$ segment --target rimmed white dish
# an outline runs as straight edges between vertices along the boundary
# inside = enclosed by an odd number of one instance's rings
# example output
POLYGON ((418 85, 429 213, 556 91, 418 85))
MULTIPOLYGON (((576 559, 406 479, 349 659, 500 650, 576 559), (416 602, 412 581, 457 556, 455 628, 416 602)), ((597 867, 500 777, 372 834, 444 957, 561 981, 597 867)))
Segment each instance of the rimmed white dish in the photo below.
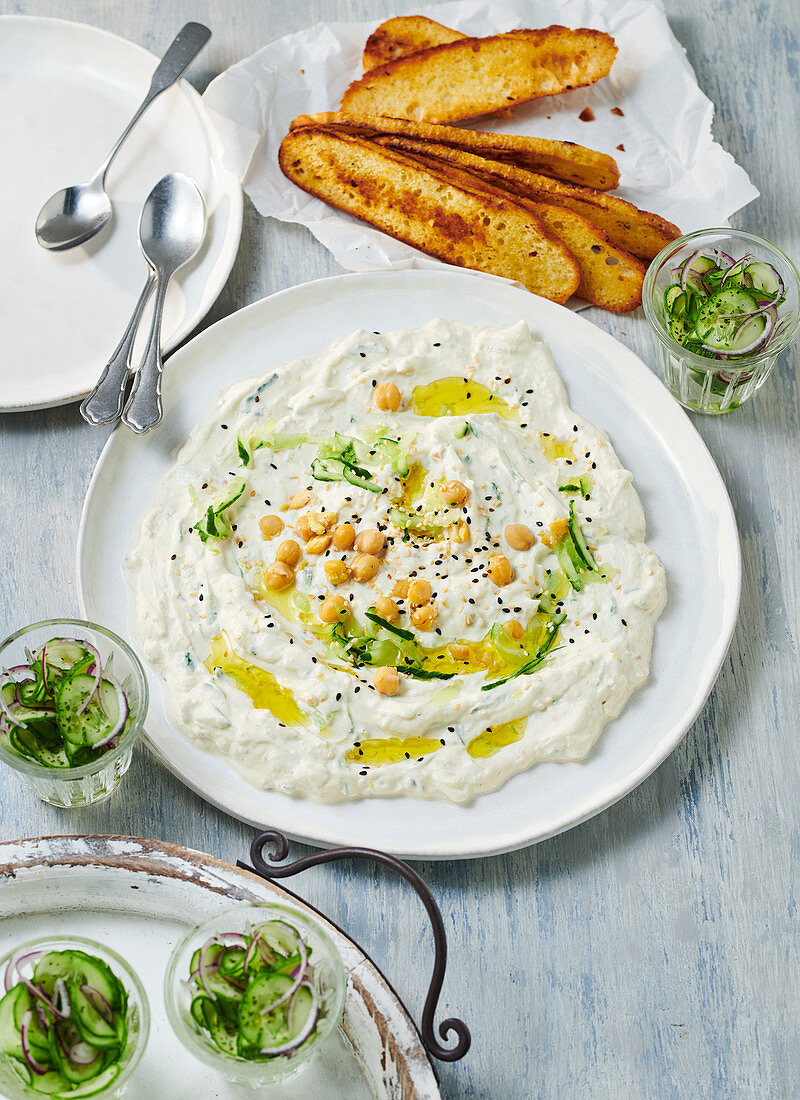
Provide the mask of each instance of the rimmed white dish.
POLYGON ((126 1085, 125 1100, 241 1100, 263 1095, 273 1100, 342 1100, 440 1100, 435 1073, 414 1024, 384 976, 358 946, 321 915, 283 888, 213 857, 175 845, 151 839, 116 836, 55 836, 0 842, 0 956, 33 937, 69 934, 96 940, 122 954, 139 975, 150 1005, 150 1036, 142 1058, 126 1085), (312 1063, 289 1083, 258 1091, 227 1081, 189 1053, 171 1030, 163 997, 164 977, 173 947, 195 926, 230 911, 235 904, 283 904, 299 910, 324 928, 340 956, 348 979, 344 1015, 337 1031, 312 1063))
POLYGON ((522 319, 548 343, 576 411, 607 431, 623 464, 632 471, 648 519, 648 542, 666 566, 669 602, 656 628, 651 678, 604 733, 588 760, 578 764, 541 764, 466 806, 392 798, 323 805, 254 789, 217 758, 199 750, 172 729, 164 717, 159 680, 150 676, 152 703, 145 736, 154 752, 183 782, 224 811, 251 823, 276 827, 299 839, 326 845, 367 843, 383 850, 418 858, 466 858, 513 850, 568 829, 613 804, 651 774, 680 741, 701 709, 724 659, 736 620, 740 585, 739 543, 730 502, 713 460, 680 406, 636 355, 583 318, 499 279, 453 270, 439 272, 397 271, 339 276, 295 287, 249 306, 208 329, 172 358, 164 380, 165 421, 144 443, 128 433, 114 432, 98 462, 85 502, 78 542, 79 597, 83 613, 125 634, 128 599, 120 567, 139 518, 149 506, 153 487, 173 462, 176 452, 219 390, 241 378, 258 375, 296 357, 317 355, 334 339, 358 328, 380 331, 416 327, 438 315, 469 323, 506 325, 522 319))
MULTIPOLYGON (((59 188, 88 180, 104 159, 145 94, 158 58, 139 46, 95 27, 53 19, 7 15, 0 18, 0 138, 4 167, 0 177, 0 203, 4 212, 3 263, 0 273, 0 411, 21 411, 66 403, 81 398, 91 389, 125 328, 148 270, 136 242, 141 206, 157 180, 170 171, 182 171, 199 183, 209 214, 207 237, 199 254, 172 280, 166 300, 163 331, 165 350, 171 350, 200 322, 225 284, 235 258, 241 233, 242 195, 238 178, 223 168, 219 142, 199 94, 184 80, 164 93, 140 120, 113 164, 106 184, 115 209, 110 227, 84 246, 58 253, 44 251, 35 241, 34 226, 40 205, 59 188)), ((145 324, 136 350, 143 349, 147 328, 145 324)))

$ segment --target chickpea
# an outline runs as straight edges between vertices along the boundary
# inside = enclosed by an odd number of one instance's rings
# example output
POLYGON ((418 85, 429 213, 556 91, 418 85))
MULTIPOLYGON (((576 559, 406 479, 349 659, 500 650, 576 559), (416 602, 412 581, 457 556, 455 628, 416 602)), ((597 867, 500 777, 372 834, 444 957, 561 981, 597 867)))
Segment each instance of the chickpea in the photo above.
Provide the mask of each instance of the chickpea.
POLYGON ((394 695, 398 689, 399 683, 399 676, 396 668, 389 666, 384 666, 377 669, 373 679, 373 683, 377 691, 383 695, 394 695))
POLYGON ((513 576, 513 571, 510 563, 504 555, 494 554, 489 557, 488 570, 491 579, 496 585, 501 586, 507 585, 511 580, 513 576))
POLYGON ((319 616, 322 621, 326 623, 335 623, 346 617, 349 613, 349 604, 343 597, 338 595, 326 598, 321 604, 319 608, 319 616))
POLYGON ((469 541, 469 527, 463 519, 460 519, 453 527, 451 538, 453 542, 460 543, 465 543, 469 541))
POLYGON ((350 570, 344 561, 337 560, 326 561, 324 567, 324 571, 329 582, 334 585, 339 585, 346 582, 350 575, 350 570))
POLYGON ((379 530, 361 530, 355 539, 355 546, 357 550, 372 555, 378 556, 385 548, 385 537, 379 530))
POLYGON ((540 536, 541 542, 549 548, 553 548, 561 539, 565 537, 568 531, 568 521, 565 517, 551 522, 546 530, 540 536))
POLYGON ((444 483, 442 487, 442 493, 445 501, 449 504, 461 504, 466 500, 469 495, 469 490, 464 484, 457 480, 452 480, 444 483))
POLYGON ((270 589, 274 591, 278 591, 292 584, 294 580, 294 570, 288 565, 280 561, 276 561, 268 566, 264 573, 265 582, 270 589))
POLYGON ((391 594, 401 599, 407 598, 410 585, 410 581, 407 579, 401 579, 396 581, 391 594))
POLYGON ((348 523, 344 523, 336 526, 333 531, 333 543, 336 548, 340 550, 346 550, 351 548, 355 539, 355 531, 352 525, 348 523))
POLYGON ((432 628, 438 614, 437 610, 433 604, 426 604, 426 605, 414 608, 411 612, 410 616, 412 624, 422 631, 428 630, 432 628))
POLYGON ((261 534, 264 539, 268 539, 272 538, 281 532, 284 526, 282 520, 276 515, 269 514, 262 517, 259 522, 259 527, 261 534))
POLYGON ((505 630, 509 637, 515 640, 519 640, 523 637, 524 631, 522 625, 516 620, 510 620, 505 625, 505 630))
POLYGON ((399 618, 399 610, 397 605, 394 600, 389 597, 383 596, 376 601, 375 608, 376 613, 382 618, 390 623, 394 623, 399 618))
POLYGON ((354 577, 361 582, 365 582, 374 578, 378 573, 380 566, 380 562, 378 558, 373 555, 367 554, 359 554, 355 559, 352 566, 354 577))
POLYGON ((447 646, 449 655, 453 661, 468 661, 470 654, 469 648, 467 645, 459 643, 451 643, 447 646))
POLYGON ((504 533, 505 539, 508 544, 512 549, 522 551, 528 550, 533 544, 535 540, 535 536, 533 532, 527 525, 521 524, 512 524, 505 527, 504 533))
POLYGON ((324 527, 328 532, 336 523, 338 518, 336 512, 326 512, 324 511, 318 515, 324 527))
POLYGON ((432 595, 432 588, 430 584, 427 580, 417 579, 412 582, 409 587, 408 594, 409 601, 412 606, 418 607, 428 603, 432 595))
POLYGON ((282 541, 278 548, 276 554, 276 561, 291 566, 296 565, 300 558, 301 552, 299 545, 295 540, 290 539, 282 541))
POLYGON ((328 534, 315 536, 306 543, 305 550, 306 554, 320 554, 327 550, 331 542, 331 536, 328 534))
POLYGON ((289 509, 298 509, 310 502, 313 493, 308 489, 304 489, 290 497, 286 506, 289 509))
POLYGON ((374 398, 377 408, 383 411, 396 411, 399 407, 401 399, 401 394, 397 386, 391 382, 387 382, 377 386, 374 391, 374 398))
POLYGON ((312 538, 326 533, 326 528, 321 515, 315 512, 310 512, 300 516, 295 524, 295 529, 298 535, 306 542, 312 538))

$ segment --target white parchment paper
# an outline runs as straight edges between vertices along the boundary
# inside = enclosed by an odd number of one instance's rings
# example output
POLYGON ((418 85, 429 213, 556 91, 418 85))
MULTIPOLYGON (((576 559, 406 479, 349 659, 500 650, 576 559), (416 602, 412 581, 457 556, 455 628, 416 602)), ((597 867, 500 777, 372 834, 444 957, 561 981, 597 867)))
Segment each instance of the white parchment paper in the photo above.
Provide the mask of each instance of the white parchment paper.
MULTIPOLYGON (((418 11, 463 33, 480 36, 522 27, 542 27, 557 23, 572 27, 586 26, 606 31, 615 38, 619 51, 610 75, 592 87, 535 101, 514 109, 512 119, 484 118, 470 124, 475 128, 573 141, 615 156, 622 174, 618 195, 677 224, 685 232, 726 223, 730 215, 759 195, 744 171, 711 136, 713 105, 701 92, 683 49, 670 31, 660 0, 507 0, 503 3, 456 0, 418 11), (586 106, 591 106, 595 119, 586 123, 577 117, 586 106)), ((272 42, 214 79, 203 97, 223 142, 225 166, 240 176, 245 190, 261 214, 303 224, 325 245, 344 268, 355 271, 387 267, 434 267, 439 262, 304 193, 282 176, 277 159, 279 145, 296 115, 337 109, 346 86, 362 74, 361 54, 366 40, 376 22, 319 25, 272 42)))

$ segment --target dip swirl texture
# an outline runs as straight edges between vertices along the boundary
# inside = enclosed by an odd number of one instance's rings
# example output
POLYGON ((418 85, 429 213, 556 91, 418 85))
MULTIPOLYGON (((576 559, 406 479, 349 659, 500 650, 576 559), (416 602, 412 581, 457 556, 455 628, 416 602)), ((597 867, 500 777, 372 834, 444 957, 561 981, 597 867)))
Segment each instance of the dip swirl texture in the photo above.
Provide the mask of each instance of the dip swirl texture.
POLYGON ((481 328, 438 319, 417 330, 378 334, 361 331, 340 339, 316 359, 287 363, 265 377, 231 385, 188 438, 138 529, 125 564, 133 633, 143 658, 162 676, 168 720, 189 740, 221 757, 254 786, 321 801, 401 795, 466 802, 540 761, 580 761, 647 676, 654 625, 665 603, 664 568, 644 543, 645 523, 640 500, 604 433, 573 413, 547 350, 523 322, 507 328, 481 328))

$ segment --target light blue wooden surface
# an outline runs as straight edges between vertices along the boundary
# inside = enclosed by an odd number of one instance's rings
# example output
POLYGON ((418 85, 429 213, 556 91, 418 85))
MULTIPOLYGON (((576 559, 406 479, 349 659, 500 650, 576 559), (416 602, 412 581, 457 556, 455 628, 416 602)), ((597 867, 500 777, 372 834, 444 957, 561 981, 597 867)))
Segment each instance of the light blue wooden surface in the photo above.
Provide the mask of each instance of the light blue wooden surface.
MULTIPOLYGON (((418 865, 440 901, 450 939, 450 965, 439 1015, 463 1015, 473 1029, 474 1047, 463 1063, 440 1067, 446 1100, 762 1098, 800 1096, 796 866, 800 855, 797 636, 800 566, 798 459, 800 400, 795 347, 754 402, 725 419, 696 419, 733 498, 741 533, 744 571, 741 615, 731 650, 710 700, 683 743, 648 781, 611 810, 563 836, 515 854, 478 862, 418 865)), ((763 196, 735 218, 735 224, 768 237, 799 260, 800 4, 795 0, 665 0, 670 22, 716 109, 715 135, 750 173, 763 196)), ((86 427, 74 407, 0 417, 1 500, 0 549, 0 633, 43 617, 77 612, 73 549, 82 500, 106 433, 86 427)), ((321 20, 379 19, 416 9, 405 0, 153 0, 0 0, 0 12, 59 16, 96 24, 159 52, 185 19, 198 19, 213 28, 214 38, 191 73, 197 87, 266 41, 321 20)), ((109 832, 165 838, 233 861, 246 855, 253 832, 193 796, 149 757, 139 753, 122 797, 94 810, 69 814, 42 805, 0 770, 0 835, 3 839, 59 832, 109 832)), ((432 955, 421 907, 401 884, 375 870, 340 866, 307 873, 296 888, 365 945, 415 1012, 421 1007, 432 955)), ((246 202, 244 233, 235 269, 206 324, 272 291, 339 270, 304 229, 263 221, 246 202)), ((648 337, 642 315, 617 319, 594 310, 590 318, 649 359, 648 337)))

